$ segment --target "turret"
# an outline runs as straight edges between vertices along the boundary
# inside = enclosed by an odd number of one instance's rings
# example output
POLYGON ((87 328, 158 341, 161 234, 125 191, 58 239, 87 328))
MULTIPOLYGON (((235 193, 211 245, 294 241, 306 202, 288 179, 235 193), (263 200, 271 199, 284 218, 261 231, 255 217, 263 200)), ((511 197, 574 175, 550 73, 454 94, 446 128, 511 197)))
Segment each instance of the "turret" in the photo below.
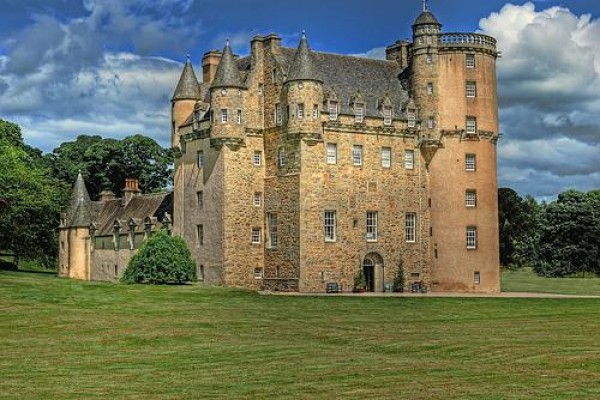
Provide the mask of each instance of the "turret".
POLYGON ((188 56, 178 83, 171 101, 171 135, 172 139, 171 144, 173 148, 177 147, 180 141, 178 129, 192 113, 195 105, 197 101, 201 100, 201 95, 199 83, 191 63, 189 56, 188 56))
POLYGON ((323 82, 316 66, 312 52, 309 47, 305 32, 303 32, 298 48, 295 53, 288 72, 284 87, 284 102, 287 106, 288 111, 287 120, 288 133, 311 134, 320 134, 322 129, 320 121, 320 106, 323 100, 323 82))
POLYGON ((80 171, 77 177, 76 181, 74 185, 70 201, 68 213, 68 225, 71 227, 86 227, 91 223, 89 209, 91 201, 82 175, 80 171))
POLYGON ((211 125, 212 123, 211 135, 211 139, 226 140, 241 140, 245 139, 245 115, 244 100, 247 89, 243 82, 230 46, 229 41, 227 41, 213 81, 210 88, 211 125))

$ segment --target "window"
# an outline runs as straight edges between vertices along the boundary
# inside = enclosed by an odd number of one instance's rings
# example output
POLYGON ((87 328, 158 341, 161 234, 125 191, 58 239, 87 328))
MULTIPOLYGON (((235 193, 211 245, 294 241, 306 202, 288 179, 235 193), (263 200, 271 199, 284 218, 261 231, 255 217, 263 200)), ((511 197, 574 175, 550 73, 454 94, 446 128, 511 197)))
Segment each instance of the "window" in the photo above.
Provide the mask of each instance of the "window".
POLYGON ((260 151, 254 151, 253 156, 253 165, 256 166, 260 166, 262 163, 262 152, 260 151))
POLYGON ((278 152, 278 163, 279 167, 282 167, 286 165, 286 163, 285 150, 282 148, 280 148, 278 152))
POLYGON ((381 150, 381 163, 382 167, 386 168, 390 168, 391 166, 391 148, 389 147, 383 147, 381 150))
POLYGON ((429 82, 428 84, 427 82, 426 90, 428 95, 432 95, 433 93, 433 83, 429 82))
POLYGON ((336 242, 336 211, 324 211, 324 234, 326 242, 336 242))
POLYGON ((202 265, 200 265, 197 272, 199 282, 204 280, 204 266, 202 265))
POLYGON ((278 77, 277 69, 273 67, 271 75, 272 82, 274 82, 275 83, 278 77))
POLYGON ((467 54, 466 57, 466 67, 469 68, 475 68, 475 55, 473 54, 467 54))
POLYGON ((298 119, 303 119, 304 117, 304 105, 305 104, 301 103, 297 105, 297 115, 298 119))
POLYGON ((312 116, 313 114, 313 119, 318 119, 319 115, 319 113, 318 104, 314 104, 313 107, 312 116))
POLYGON ((416 214, 414 213, 406 213, 405 218, 405 238, 406 242, 413 243, 416 241, 416 214))
POLYGON ((203 225, 197 225, 197 241, 198 245, 203 245, 204 243, 204 238, 203 225))
POLYGON ((274 249, 277 248, 278 241, 277 232, 277 215, 274 213, 267 213, 267 219, 269 235, 268 236, 269 240, 268 244, 268 248, 274 249))
POLYGON ((226 109, 222 109, 221 112, 221 122, 224 123, 228 122, 228 110, 226 109))
POLYGON ((277 103, 275 107, 275 117, 277 127, 282 125, 282 120, 283 120, 281 104, 277 103))
POLYGON ((363 147, 359 145, 354 145, 352 151, 352 155, 353 165, 357 166, 361 166, 362 164, 362 153, 363 147))
POLYGON ((476 169, 476 158, 475 154, 466 154, 465 157, 465 167, 466 171, 475 171, 476 169))
POLYGON ((252 231, 252 243, 255 244, 259 244, 261 241, 261 229, 259 228, 253 228, 252 231))
POLYGON ((329 104, 329 120, 334 121, 338 119, 338 105, 337 101, 330 101, 329 104))
POLYGON ((416 125, 416 115, 414 110, 410 110, 407 112, 408 126, 410 128, 414 128, 416 125))
POLYGON ((473 98, 477 97, 476 82, 471 81, 467 81, 469 82, 466 82, 466 97, 469 98, 473 98))
POLYGON ((467 249, 476 249, 477 247, 477 228, 474 226, 468 226, 466 232, 466 245, 467 249))
POLYGON ((466 190, 465 195, 465 203, 467 207, 476 207, 476 191, 474 190, 466 190))
POLYGON ((364 119, 364 104, 360 103, 356 103, 354 108, 355 114, 355 123, 362 123, 364 119))
POLYGON ((477 122, 475 117, 467 117, 466 122, 466 133, 469 134, 475 134, 477 131, 477 122))
POLYGON ((430 52, 429 54, 428 52, 426 60, 427 64, 429 64, 433 63, 433 56, 430 52))
POLYGON ((404 165, 405 169, 414 169, 414 151, 412 150, 405 150, 404 155, 404 165))
POLYGON ((366 228, 366 241, 377 241, 377 232, 378 216, 378 212, 374 211, 367 211, 366 228))
POLYGON ((263 277, 263 269, 261 268, 255 268, 254 271, 254 278, 257 279, 262 279, 263 277))
POLYGON ((387 106, 386 105, 383 109, 384 123, 384 125, 388 126, 392 124, 392 111, 391 107, 387 106))
POLYGON ((201 209, 203 208, 203 191, 198 191, 197 194, 197 200, 198 208, 201 209))
POLYGON ((327 164, 336 164, 337 162, 337 144, 333 143, 327 143, 326 148, 326 156, 327 164))
POLYGON ((259 207, 261 206, 262 202, 262 193, 260 192, 255 192, 254 195, 253 202, 254 206, 259 207))
POLYGON ((473 278, 474 284, 479 285, 481 282, 481 277, 480 272, 476 271, 475 273, 474 271, 474 280, 473 278))
POLYGON ((242 122, 242 111, 243 110, 239 109, 237 111, 237 116, 236 120, 237 124, 241 124, 242 122))
POLYGON ((203 168, 204 164, 204 156, 203 151, 198 151, 197 154, 197 164, 198 168, 203 168))
POLYGON ((434 117, 433 116, 429 116, 427 120, 427 128, 429 129, 433 129, 435 125, 434 121, 434 117))

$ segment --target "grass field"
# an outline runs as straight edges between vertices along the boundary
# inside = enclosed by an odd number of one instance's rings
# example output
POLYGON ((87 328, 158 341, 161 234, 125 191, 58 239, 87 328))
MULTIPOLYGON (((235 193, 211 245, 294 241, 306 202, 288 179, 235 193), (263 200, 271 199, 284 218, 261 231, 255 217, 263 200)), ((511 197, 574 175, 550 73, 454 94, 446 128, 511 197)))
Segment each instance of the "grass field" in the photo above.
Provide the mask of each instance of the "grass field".
POLYGON ((217 398, 240 399, 335 399, 339 398, 442 399, 574 399, 600 398, 600 299, 536 299, 309 297, 262 296, 251 292, 196 286, 145 287, 76 282, 45 274, 0 271, 0 398, 48 399, 105 398, 150 399, 217 398))
POLYGON ((537 276, 530 268, 524 268, 520 269, 503 271, 502 276, 502 292, 524 292, 547 293, 553 293, 575 295, 591 295, 600 296, 600 278, 591 276, 584 278, 546 278, 537 276))

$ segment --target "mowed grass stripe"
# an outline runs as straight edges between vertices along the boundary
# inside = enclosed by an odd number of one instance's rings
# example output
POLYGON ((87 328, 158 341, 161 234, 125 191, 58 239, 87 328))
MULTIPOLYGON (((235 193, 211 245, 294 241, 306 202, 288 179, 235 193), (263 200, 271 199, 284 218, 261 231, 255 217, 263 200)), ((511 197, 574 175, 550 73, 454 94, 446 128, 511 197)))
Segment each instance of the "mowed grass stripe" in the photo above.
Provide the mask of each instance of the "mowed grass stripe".
POLYGON ((251 292, 197 285, 181 287, 125 286, 71 281, 42 274, 0 272, 0 398, 72 399, 77 398, 242 398, 374 398, 455 399, 589 398, 600 397, 600 300, 582 299, 370 298, 261 296, 251 292))

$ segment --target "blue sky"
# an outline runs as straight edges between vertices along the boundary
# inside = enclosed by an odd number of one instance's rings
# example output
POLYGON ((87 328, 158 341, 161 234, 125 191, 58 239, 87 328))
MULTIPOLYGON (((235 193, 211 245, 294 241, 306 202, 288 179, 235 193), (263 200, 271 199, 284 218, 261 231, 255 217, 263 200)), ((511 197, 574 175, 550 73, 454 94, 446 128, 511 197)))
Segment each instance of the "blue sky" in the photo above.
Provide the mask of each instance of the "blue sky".
MULTIPOLYGON (((169 131, 169 100, 178 78, 186 54, 190 54, 198 71, 200 58, 205 51, 222 46, 228 36, 236 52, 247 54, 249 41, 254 34, 276 32, 283 37, 284 45, 296 46, 301 30, 306 28, 312 48, 322 51, 382 58, 384 47, 396 40, 410 37, 410 26, 422 8, 421 0, 326 1, 306 0, 300 3, 287 1, 254 0, 4 0, 0 34, 0 117, 21 124, 27 143, 47 151, 83 133, 117 137, 140 133, 150 136, 167 146, 169 131)), ((504 135, 498 147, 499 184, 539 198, 550 198, 569 188, 584 190, 600 187, 600 23, 600 1, 538 1, 530 2, 430 0, 430 8, 444 26, 444 31, 479 31, 497 37, 503 56, 498 62, 501 131, 504 135)))

